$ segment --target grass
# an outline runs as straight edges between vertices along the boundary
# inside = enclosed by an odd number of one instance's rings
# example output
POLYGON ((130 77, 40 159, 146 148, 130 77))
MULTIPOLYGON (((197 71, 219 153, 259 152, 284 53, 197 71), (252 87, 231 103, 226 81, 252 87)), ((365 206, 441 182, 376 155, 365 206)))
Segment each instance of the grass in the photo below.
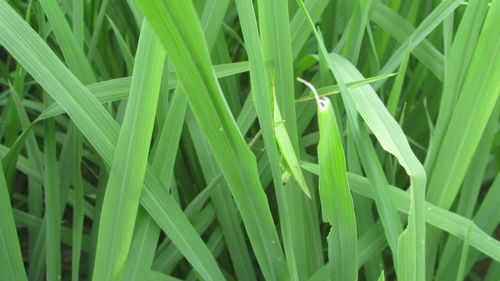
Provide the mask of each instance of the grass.
POLYGON ((500 0, 345 1, 303 0, 112 1, 0 0, 0 217, 0 267, 6 280, 459 280, 497 280, 500 266, 499 205, 500 192, 498 132, 500 81, 500 0))

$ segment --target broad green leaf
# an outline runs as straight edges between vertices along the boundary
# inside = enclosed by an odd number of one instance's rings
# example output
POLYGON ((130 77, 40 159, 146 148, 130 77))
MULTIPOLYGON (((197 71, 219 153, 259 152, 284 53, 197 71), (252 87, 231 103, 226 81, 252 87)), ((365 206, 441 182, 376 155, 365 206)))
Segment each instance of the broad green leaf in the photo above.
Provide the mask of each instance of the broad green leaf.
MULTIPOLYGON (((399 240, 403 239, 405 244, 398 245, 398 259, 401 263, 398 266, 398 275, 403 274, 399 277, 403 280, 422 280, 425 272, 425 252, 424 248, 425 240, 425 224, 423 206, 425 196, 426 176, 425 171, 423 167, 412 151, 402 130, 384 106, 372 88, 368 85, 352 90, 352 94, 347 96, 352 100, 358 111, 381 145, 384 149, 394 155, 405 169, 410 178, 410 194, 412 194, 412 201, 413 211, 409 215, 407 228, 400 237, 399 240), (406 269, 410 271, 408 276, 405 275, 406 269), (404 269, 399 267, 404 265, 404 269)), ((361 75, 353 66, 340 56, 333 54, 329 57, 332 59, 332 64, 338 67, 339 74, 336 75, 342 76, 344 80, 357 80, 362 79, 361 75)))
POLYGON ((331 226, 327 239, 328 241, 328 253, 331 270, 331 276, 332 280, 357 280, 358 272, 356 252, 357 254, 357 235, 356 222, 353 202, 347 178, 345 162, 340 133, 331 102, 328 98, 320 98, 311 84, 300 79, 314 92, 317 100, 318 110, 318 123, 320 136, 320 140, 318 145, 319 179, 319 194, 321 201, 322 218, 324 222, 328 222, 331 226))
POLYGON ((353 203, 347 179, 344 156, 340 138, 340 134, 332 107, 331 102, 327 99, 321 100, 318 106, 318 119, 320 134, 320 141, 318 145, 318 160, 320 169, 319 178, 319 190, 321 201, 323 220, 330 223, 333 227, 330 231, 328 239, 329 245, 329 255, 331 266, 332 280, 357 280, 357 257, 356 259, 357 247, 356 239, 357 235, 356 223, 353 203))

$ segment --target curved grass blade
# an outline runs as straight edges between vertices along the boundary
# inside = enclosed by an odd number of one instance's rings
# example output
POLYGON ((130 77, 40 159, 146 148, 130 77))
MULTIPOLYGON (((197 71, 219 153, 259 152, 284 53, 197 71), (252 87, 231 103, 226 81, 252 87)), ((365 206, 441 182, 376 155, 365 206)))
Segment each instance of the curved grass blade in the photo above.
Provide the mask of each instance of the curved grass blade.
MULTIPOLYGON (((353 90, 349 97, 353 102, 363 119, 374 134, 381 145, 384 149, 394 155, 405 169, 410 178, 410 194, 412 194, 412 204, 414 211, 409 213, 408 226, 398 240, 398 259, 400 263, 397 267, 398 275, 401 280, 423 280, 425 272, 425 225, 423 205, 425 198, 426 174, 422 165, 416 157, 410 147, 403 131, 387 110, 371 86, 367 85, 353 90), (411 274, 405 277, 405 270, 400 269, 400 265, 411 270, 411 274)), ((338 68, 339 74, 336 74, 347 80, 355 80, 362 79, 362 75, 348 61, 336 54, 329 56, 338 68)))

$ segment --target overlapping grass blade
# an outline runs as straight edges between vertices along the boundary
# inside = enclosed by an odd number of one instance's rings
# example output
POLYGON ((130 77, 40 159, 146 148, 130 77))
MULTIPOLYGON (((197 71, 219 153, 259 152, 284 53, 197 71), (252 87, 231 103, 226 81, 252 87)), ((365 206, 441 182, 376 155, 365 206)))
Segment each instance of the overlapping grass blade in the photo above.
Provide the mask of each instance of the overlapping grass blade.
MULTIPOLYGON (((0 41, 4 46, 27 70, 56 100, 69 114, 78 127, 99 153, 105 162, 110 166, 112 161, 119 128, 117 124, 83 85, 72 75, 68 71, 47 46, 15 13, 5 1, 0 1, 0 24, 2 28, 0 34, 0 41), (78 92, 78 101, 74 96, 78 92)), ((173 198, 163 189, 162 185, 150 169, 146 169, 145 186, 141 199, 141 204, 145 207, 162 229, 166 232, 187 258, 207 279, 220 280, 220 274, 212 272, 218 267, 203 243, 190 224, 173 198)))
MULTIPOLYGON (((375 224, 362 236, 358 239, 357 256, 357 264, 360 269, 364 265, 376 254, 383 250, 387 245, 387 244, 383 236, 383 229, 381 224, 375 224)), ((327 264, 320 269, 312 276, 307 281, 320 281, 325 280, 330 278, 329 264, 327 264)))
POLYGON ((436 153, 436 158, 429 181, 428 201, 445 208, 449 208, 454 200, 474 152, 478 144, 483 131, 490 116, 500 93, 500 81, 494 78, 500 76, 500 42, 490 40, 490 38, 497 38, 500 34, 500 28, 495 21, 500 15, 500 4, 496 0, 489 9, 481 34, 473 55, 461 90, 454 109, 441 142, 440 148, 436 153))
MULTIPOLYGON (((403 43, 410 38, 415 31, 414 27, 410 23, 390 9, 390 8, 382 4, 378 4, 371 15, 370 19, 384 30, 400 43, 403 43)), ((412 50, 412 54, 420 61, 437 77, 442 80, 444 76, 444 68, 443 70, 444 59, 443 55, 429 40, 425 39, 412 50)), ((413 44, 408 44, 408 46, 413 46, 413 44)))
POLYGON ((275 227, 271 215, 267 199, 259 182, 255 158, 243 139, 224 99, 214 75, 207 48, 198 19, 190 2, 177 2, 169 1, 158 3, 151 1, 142 0, 136 1, 162 42, 176 69, 192 110, 211 148, 215 158, 230 188, 240 211, 249 237, 264 275, 268 280, 287 279, 287 270, 275 227))
POLYGON ((436 127, 429 146, 429 151, 426 157, 425 166, 429 171, 433 167, 437 151, 438 151, 447 127, 460 92, 461 87, 477 42, 482 24, 487 11, 487 1, 472 1, 467 7, 450 49, 446 75, 444 81, 443 90, 439 113, 436 123, 436 127))
MULTIPOLYGON (((464 181, 463 186, 467 186, 467 188, 462 188, 456 210, 456 213, 468 218, 472 218, 478 202, 478 198, 480 193, 484 175, 488 162, 492 145, 496 130, 497 121, 500 110, 498 103, 495 111, 491 116, 474 156, 464 181)), ((447 276, 452 278, 456 272, 455 265, 457 264, 458 252, 460 241, 453 237, 449 237, 441 251, 441 258, 435 274, 437 279, 440 280, 447 276)))
MULTIPOLYGON (((290 22, 290 28, 292 44, 292 56, 295 60, 300 52, 304 46, 311 33, 311 31, 308 25, 308 20, 300 10, 296 10, 295 14, 290 22)), ((313 22, 317 22, 325 9, 329 1, 327 0, 310 0, 303 2, 309 12, 313 22)))
MULTIPOLYGON (((328 55, 326 50, 311 20, 309 21, 319 43, 320 51, 326 58, 330 69, 339 83, 344 101, 352 100, 357 109, 384 149, 394 155, 405 169, 410 177, 410 184, 411 204, 413 209, 408 218, 408 227, 398 240, 398 261, 397 270, 402 280, 423 280, 425 272, 425 231, 424 209, 426 177, 425 170, 413 153, 404 134, 399 126, 387 110, 371 87, 366 86, 353 90, 354 94, 350 95, 343 81, 351 79, 356 80, 362 79, 361 75, 348 61, 336 54, 328 55)), ((302 2, 298 1, 303 11, 307 14, 302 2)))
MULTIPOLYGON (((405 56, 408 45, 412 51, 417 46, 441 23, 444 19, 463 2, 459 0, 445 0, 438 5, 420 24, 415 30, 401 45, 391 56, 381 70, 379 74, 383 74, 391 72, 395 70, 397 66, 401 63, 405 56), (411 37, 411 46, 409 43, 411 37)), ((437 78, 443 77, 443 73, 437 73, 437 78)), ((381 83, 376 83, 375 86, 376 89, 380 87, 381 83)))
MULTIPOLYGON (((102 103, 117 101, 128 97, 131 83, 131 77, 127 77, 123 78, 118 78, 87 85, 88 90, 102 103)), ((237 63, 232 63, 217 65, 214 66, 215 75, 219 78, 227 77, 228 76, 245 72, 249 70, 248 62, 235 62, 237 63)), ((58 115, 64 113, 64 109, 58 104, 54 104, 42 112, 42 114, 37 118, 40 120, 58 115)), ((170 71, 168 79, 168 89, 173 89, 178 86, 178 78, 174 71, 170 71)))
MULTIPOLYGON (((423 275, 425 272, 425 251, 424 247, 425 239, 425 226, 423 205, 425 196, 426 176, 425 170, 412 151, 402 130, 387 110, 371 87, 368 85, 353 90, 351 95, 345 97, 353 99, 351 99, 365 122, 375 135, 383 148, 395 156, 399 162, 405 169, 410 178, 410 193, 412 196, 411 205, 414 211, 409 214, 407 229, 398 240, 398 259, 400 263, 397 267, 398 272, 402 280, 423 280, 423 275), (400 267, 401 265, 410 270, 409 275, 405 275, 406 270, 400 267)), ((339 74, 336 75, 337 79, 342 72, 344 77, 348 77, 353 80, 362 78, 361 74, 343 58, 334 54, 331 57, 334 64, 338 67, 339 74)))
MULTIPOLYGON (((469 219, 436 206, 428 202, 425 202, 425 219, 427 223, 447 232, 462 240, 466 237, 472 222, 471 232, 470 245, 485 254, 497 261, 500 261, 500 241, 496 240, 490 236, 469 219)), ((351 189, 355 192, 369 198, 373 198, 374 196, 369 180, 361 176, 354 174, 348 172, 348 179, 351 189)), ((389 186, 391 195, 398 210, 405 213, 410 212, 411 194, 393 186, 389 186)), ((319 167, 315 164, 303 162, 301 167, 319 176, 319 167)))
POLYGON ((133 233, 130 249, 121 280, 128 281, 136 280, 140 276, 145 276, 150 271, 152 263, 153 263, 154 255, 160 234, 160 230, 158 226, 147 212, 141 207, 139 207, 133 233))
MULTIPOLYGON (((9 253, 0 252, 6 278, 35 281, 92 279, 92 273, 99 270, 105 280, 115 271, 122 281, 140 279, 191 280, 328 280, 348 271, 366 281, 376 281, 384 271, 388 280, 497 279, 500 245, 494 234, 500 222, 498 198, 500 193, 498 117, 500 113, 499 93, 500 31, 492 19, 500 17, 499 0, 444 1, 348 1, 306 0, 247 1, 212 0, 202 1, 146 0, 108 1, 0 0, 0 106, 0 153, 7 190, 1 213, 15 222, 3 222, 0 239, 7 237, 9 253), (320 94, 331 99, 346 160, 333 168, 346 167, 348 187, 342 188, 354 204, 355 220, 339 225, 337 234, 356 223, 348 238, 358 237, 356 251, 333 251, 351 243, 335 244, 340 235, 328 235, 331 226, 321 221, 321 195, 315 188, 320 167, 312 163, 339 156, 318 152, 313 146, 325 143, 316 119, 315 96, 292 78, 301 76, 321 87, 320 94), (137 102, 131 92, 134 58, 142 29, 149 23, 149 33, 172 58, 151 62, 164 70, 140 69, 148 88, 159 88, 157 105, 146 106, 152 91, 137 102), (144 141, 126 149, 121 140, 131 108, 142 105, 146 109, 148 134, 138 133, 129 138, 144 141), (133 191, 116 190, 111 197, 134 198, 123 212, 110 207, 125 201, 111 200, 107 183, 135 177, 122 185, 133 191), (127 224, 110 247, 101 241, 114 224, 98 225, 116 218, 127 224), (422 160, 430 180, 428 203, 424 197, 425 175, 417 157, 422 160), (116 160, 140 153, 137 163, 116 160), (400 74, 393 83, 386 79, 398 66, 400 74), (133 171, 119 178, 116 171, 125 171, 128 166, 133 171), (343 254, 345 264, 331 265, 343 254), (299 187, 310 191, 310 199, 299 187), (490 268, 478 266, 491 263, 490 268)), ((128 132, 141 130, 140 124, 128 132)))
MULTIPOLYGON (((243 230, 240 226, 240 220, 235 213, 236 208, 232 200, 227 184, 221 182, 213 191, 211 195, 211 202, 216 212, 217 219, 224 236, 225 241, 234 264, 235 273, 238 279, 245 280, 256 280, 256 278, 243 230)), ((202 131, 196 123, 191 112, 187 118, 187 125, 191 135, 196 152, 200 161, 202 171, 207 181, 214 179, 221 178, 220 170, 217 169, 215 160, 211 154, 207 143, 202 137, 202 131)))
POLYGON ((118 28, 114 23, 111 18, 107 17, 109 23, 114 33, 119 46, 119 48, 125 61, 127 67, 127 71, 128 73, 132 73, 134 61, 134 58, 130 50, 125 41, 118 28))
MULTIPOLYGON (((500 14, 500 6, 499 2, 493 2, 489 10, 478 42, 473 54, 459 94, 447 125, 444 116, 440 128, 447 130, 442 134, 441 144, 433 144, 440 149, 434 152, 435 156, 431 155, 428 163, 432 164, 432 170, 429 182, 428 201, 446 209, 451 206, 459 190, 482 134, 492 113, 500 91, 500 82, 494 78, 500 76, 500 42, 489 39, 499 37, 500 29, 495 20, 500 14), (477 93, 481 94, 479 99, 477 93)), ((430 257, 434 258, 438 247, 434 244, 430 250, 430 257)), ((428 238, 437 241, 435 232, 431 232, 428 238)), ((467 57, 467 52, 456 51, 467 57)), ((457 73, 457 78, 464 74, 457 73)))
MULTIPOLYGON (((370 141, 367 131, 363 125, 359 123, 357 109, 350 96, 362 90, 363 88, 357 88, 356 91, 349 93, 344 81, 354 81, 363 76, 354 76, 353 73, 357 73, 356 69, 344 59, 334 61, 334 56, 328 56, 325 51, 325 62, 334 74, 339 84, 347 114, 348 133, 352 138, 357 150, 362 164, 376 191, 376 206, 381 218, 389 245, 393 253, 393 259, 397 262, 398 254, 397 237, 400 235, 403 229, 398 215, 387 189, 388 184, 381 166, 377 159, 376 153, 370 141), (333 67, 334 64, 338 66, 340 70, 338 73, 333 67)), ((340 56, 335 55, 336 57, 341 58, 340 56)))

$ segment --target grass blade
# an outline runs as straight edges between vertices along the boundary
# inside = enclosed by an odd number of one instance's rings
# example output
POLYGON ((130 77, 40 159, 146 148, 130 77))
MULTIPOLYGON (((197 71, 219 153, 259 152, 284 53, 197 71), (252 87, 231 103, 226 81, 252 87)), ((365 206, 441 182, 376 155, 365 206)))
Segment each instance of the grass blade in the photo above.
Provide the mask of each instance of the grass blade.
POLYGON ((129 250, 145 172, 149 148, 149 144, 154 123, 155 111, 159 93, 161 76, 163 68, 165 53, 159 42, 155 37, 153 31, 147 23, 143 23, 132 79, 129 101, 117 144, 115 156, 111 168, 101 213, 95 263, 93 275, 93 280, 120 280, 129 250))
POLYGON ((81 171, 81 167, 83 144, 81 133, 77 131, 73 131, 73 157, 74 161, 73 168, 73 182, 74 192, 73 215, 73 234, 72 247, 73 245, 72 254, 72 281, 78 281, 80 274, 80 262, 82 243, 84 216, 84 193, 83 180, 81 171))
MULTIPOLYGON (((32 29, 30 29, 5 1, 0 1, 0 42, 54 98, 68 113, 77 126, 97 151, 107 165, 111 165, 114 152, 114 146, 117 141, 119 129, 118 125, 83 85, 64 66, 55 55, 32 29)), ((202 275, 212 280, 220 280, 221 274, 215 273, 217 266, 212 256, 185 216, 175 200, 166 191, 156 175, 148 168, 145 177, 145 188, 141 196, 141 203, 148 211, 159 225, 171 238, 185 256, 202 275)))
POLYGON ((429 181, 428 201, 445 208, 449 208, 454 200, 471 159, 500 93, 500 81, 494 78, 500 76, 500 42, 490 40, 490 38, 497 38, 500 34, 500 28, 494 20, 500 16, 500 3, 495 0, 490 8, 475 50, 454 110, 441 143, 442 148, 437 151, 436 158, 429 181), (479 99, 476 93, 482 94, 479 99))
MULTIPOLYGON (((470 240, 470 245, 486 255, 500 262, 500 241, 494 239, 469 219, 436 206, 428 202, 425 202, 425 219, 427 223, 447 232, 460 239, 464 240, 469 231, 469 227, 472 223, 471 235, 470 240)), ((368 179, 358 175, 354 174, 348 172, 348 180, 352 191, 369 198, 374 198, 373 191, 368 179)), ((398 210, 405 213, 410 212, 411 194, 393 186, 389 186, 391 195, 398 210)), ((315 164, 302 162, 302 167, 306 170, 314 174, 319 175, 319 167, 315 164)))
MULTIPOLYGON (((55 135, 55 122, 53 118, 44 121, 44 131, 45 135, 44 146, 44 157, 45 155, 44 168, 45 205, 46 211, 47 224, 46 233, 46 253, 47 279, 52 280, 61 280, 61 253, 60 236, 61 228, 60 207, 59 209, 61 188, 57 169, 56 144, 55 135)), ((51 98, 47 96, 44 101, 47 105, 51 102, 51 98)))
MULTIPOLYGON (((118 78, 87 85, 88 90, 102 103, 117 101, 128 97, 130 91, 131 77, 127 77, 123 78, 118 78)), ((213 66, 217 78, 221 78, 240 73, 247 72, 249 68, 248 66, 248 62, 239 62, 235 63, 231 63, 218 65, 213 66)), ((53 117, 58 115, 64 113, 64 109, 58 104, 53 104, 43 111, 41 115, 36 119, 41 120, 46 118, 53 117)), ((178 85, 178 79, 174 71, 170 71, 168 79, 168 89, 175 89, 178 85)))
POLYGON ((19 240, 15 223, 7 185, 3 171, 3 167, 0 161, 0 215, 2 218, 0 221, 0 267, 6 279, 18 281, 28 280, 26 274, 23 263, 19 240))
POLYGON ((162 42, 176 68, 190 105, 230 188, 240 211, 248 234, 261 267, 267 280, 286 279, 287 272, 281 248, 271 215, 267 199, 259 181, 255 158, 244 141, 229 111, 214 75, 210 61, 206 44, 199 44, 204 41, 201 29, 191 2, 184 2, 166 1, 159 3, 152 1, 136 1, 162 42), (202 95, 198 93, 207 93, 202 95))
POLYGON ((322 216, 324 221, 329 223, 332 227, 328 235, 329 252, 332 280, 357 280, 357 234, 354 207, 348 184, 343 150, 340 135, 332 105, 328 98, 318 99, 318 121, 320 133, 320 141, 318 145, 319 177, 319 191, 322 209, 322 216))

